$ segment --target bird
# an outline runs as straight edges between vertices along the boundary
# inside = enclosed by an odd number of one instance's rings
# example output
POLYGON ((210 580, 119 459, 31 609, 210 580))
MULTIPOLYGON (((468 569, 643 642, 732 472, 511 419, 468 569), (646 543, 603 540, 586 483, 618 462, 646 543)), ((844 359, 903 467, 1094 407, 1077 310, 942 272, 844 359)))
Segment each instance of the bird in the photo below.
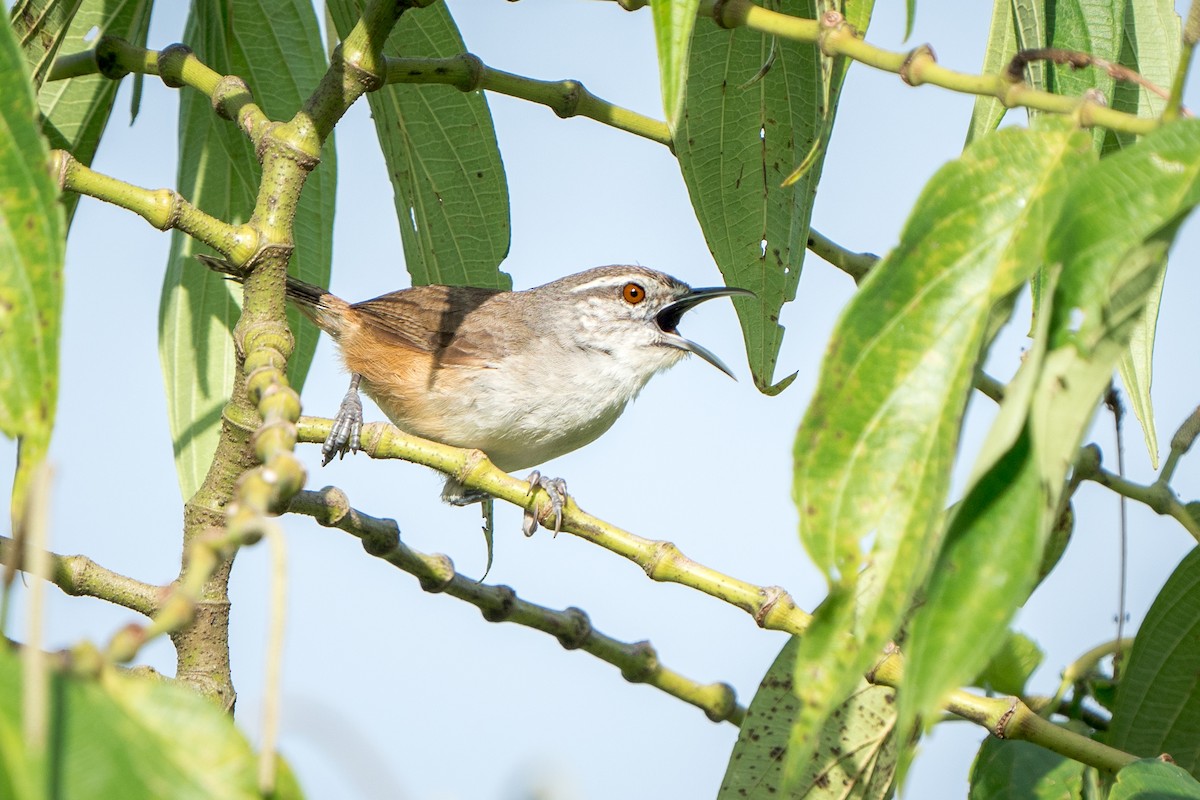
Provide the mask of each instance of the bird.
MULTIPOLYGON (((683 314, 702 302, 719 297, 755 296, 748 290, 731 287, 695 288, 667 274, 640 266, 618 265, 593 268, 521 292, 463 286, 425 285, 395 291, 362 302, 348 303, 325 289, 288 276, 286 298, 334 340, 352 380, 323 449, 323 464, 358 449, 363 417, 359 389, 366 393, 398 429, 449 446, 479 449, 504 472, 524 470, 587 445, 609 429, 652 377, 694 353, 733 379, 733 372, 710 350, 682 336, 677 329, 683 314)), ((558 532, 566 493, 565 481, 542 477, 535 469, 528 481, 549 493, 558 532)), ((490 498, 449 477, 441 497, 453 505, 466 505, 490 498)), ((199 255, 205 266, 237 280, 245 271, 222 259, 199 255)), ((536 516, 528 511, 522 529, 530 536, 537 528, 536 516)))

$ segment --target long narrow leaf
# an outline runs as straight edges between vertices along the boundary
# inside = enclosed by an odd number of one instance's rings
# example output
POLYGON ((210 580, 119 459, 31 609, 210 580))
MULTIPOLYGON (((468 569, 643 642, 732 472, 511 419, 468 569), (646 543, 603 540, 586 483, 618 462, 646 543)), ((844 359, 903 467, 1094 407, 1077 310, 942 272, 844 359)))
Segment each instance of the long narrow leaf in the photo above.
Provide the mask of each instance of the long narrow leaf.
POLYGON ((59 50, 63 40, 80 5, 82 0, 20 0, 9 10, 12 27, 19 39, 20 46, 24 52, 31 76, 31 83, 35 91, 41 87, 59 50))
MULTIPOLYGON (((770 37, 748 29, 724 30, 711 24, 700 24, 693 33, 685 103, 674 137, 675 150, 704 236, 727 283, 754 290, 758 300, 735 300, 756 387, 771 394, 783 390, 792 378, 773 383, 784 329, 777 322, 782 305, 795 297, 805 251, 808 229, 823 156, 818 157, 798 183, 783 189, 781 182, 820 144, 832 106, 824 106, 829 79, 822 80, 822 61, 814 45, 770 37)), ((810 0, 792 13, 812 17, 816 5, 810 0)))
MULTIPOLYGON (((414 285, 434 283, 511 289, 511 277, 498 269, 509 250, 511 228, 507 185, 489 108, 481 92, 464 93, 447 86, 393 84, 368 95, 376 130, 391 179, 407 269, 414 285)), ((446 6, 440 3, 424 8, 411 9, 402 16, 383 50, 389 56, 444 58, 461 54, 467 49, 446 6)), ((356 20, 360 3, 353 0, 332 0, 327 4, 343 37, 356 20)))
POLYGON ((699 0, 651 0, 660 73, 660 80, 666 119, 672 131, 676 129, 683 102, 688 68, 688 56, 699 0))
MULTIPOLYGON (((1181 22, 1170 0, 1127 0, 1120 62, 1159 87, 1170 87, 1179 56, 1181 37, 1181 22)), ((1156 286, 1151 292, 1143 314, 1132 332, 1129 348, 1119 364, 1119 374, 1128 394, 1131 407, 1140 424, 1153 469, 1158 467, 1158 442, 1150 393, 1153 375, 1153 351, 1164 276, 1160 276, 1156 286)), ((1114 88, 1113 108, 1144 117, 1158 116, 1165 106, 1165 99, 1146 88, 1129 82, 1118 82, 1114 88)), ((1105 142, 1106 150, 1129 146, 1136 140, 1130 135, 1110 132, 1105 142)))
MULTIPOLYGON (((234 356, 230 332, 239 314, 240 290, 194 262, 195 242, 177 232, 173 238, 160 309, 159 346, 167 391, 168 415, 182 494, 189 498, 200 485, 215 450, 221 411, 232 388, 234 356)), ((307 1, 265 2, 258 0, 232 0, 222 3, 194 3, 184 39, 215 70, 245 77, 267 115, 275 119, 291 118, 325 69, 325 58, 312 5, 307 1)), ((257 193, 258 165, 249 142, 233 124, 216 116, 207 97, 186 89, 181 95, 179 191, 210 214, 232 222, 244 222, 251 213, 257 193)), ((294 228, 295 250, 289 270, 303 280, 325 286, 329 276, 336 168, 333 147, 324 148, 322 164, 309 177, 297 211, 294 228)), ((297 342, 287 373, 293 387, 300 390, 315 350, 318 330, 290 308, 288 320, 297 342)))
POLYGON ((37 110, 26 62, 8 20, 0 20, 0 173, 6 177, 0 184, 0 341, 0 432, 19 439, 19 454, 10 510, 14 529, 20 527, 29 480, 46 455, 54 422, 58 387, 58 356, 62 301, 62 269, 65 246, 65 225, 57 188, 48 171, 48 148, 38 129, 37 110))
MULTIPOLYGON (((38 101, 43 117, 43 131, 53 147, 67 150, 81 163, 90 165, 106 128, 120 82, 95 74, 44 83, 38 95, 38 101)), ((63 41, 63 55, 94 47, 99 36, 117 36, 139 46, 145 45, 153 0, 84 0, 75 16, 63 41)), ((72 193, 63 197, 69 225, 78 202, 78 195, 72 193)))
MULTIPOLYGON (((982 69, 984 74, 997 73, 1003 70, 1017 50, 1017 38, 1011 0, 995 0, 985 51, 982 69)), ((1006 108, 997 98, 983 95, 976 97, 966 139, 967 144, 982 135, 995 129, 1006 114, 1006 108)))

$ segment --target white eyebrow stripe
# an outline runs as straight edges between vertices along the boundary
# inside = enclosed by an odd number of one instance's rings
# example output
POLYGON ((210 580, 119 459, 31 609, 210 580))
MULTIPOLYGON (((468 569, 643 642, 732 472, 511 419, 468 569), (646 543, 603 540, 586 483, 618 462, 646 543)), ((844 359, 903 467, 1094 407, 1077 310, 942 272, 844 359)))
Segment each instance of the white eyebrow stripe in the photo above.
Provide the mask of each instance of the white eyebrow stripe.
POLYGON ((571 288, 571 293, 579 293, 598 288, 616 288, 636 279, 638 277, 631 273, 618 276, 609 275, 571 288))

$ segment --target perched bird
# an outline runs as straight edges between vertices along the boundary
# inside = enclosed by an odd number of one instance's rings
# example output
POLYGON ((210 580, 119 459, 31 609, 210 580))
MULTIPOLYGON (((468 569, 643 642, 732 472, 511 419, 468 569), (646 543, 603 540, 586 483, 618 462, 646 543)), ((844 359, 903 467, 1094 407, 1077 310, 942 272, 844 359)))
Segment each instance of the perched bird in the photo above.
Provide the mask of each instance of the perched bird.
MULTIPOLYGON (((288 277, 286 297, 335 340, 352 379, 324 449, 324 461, 358 448, 363 413, 357 390, 364 390, 397 427, 417 436, 453 446, 482 450, 497 467, 509 472, 528 468, 586 445, 607 431, 653 375, 672 366, 692 352, 732 377, 730 370, 709 350, 681 336, 676 328, 685 312, 708 298, 754 295, 747 290, 725 287, 694 289, 667 274, 635 266, 605 266, 577 273, 529 290, 513 291, 442 285, 416 286, 352 305, 322 288, 288 277)), ((536 471, 529 481, 546 489, 553 503, 557 529, 566 492, 562 480, 542 478, 536 471)), ((442 497, 462 506, 485 498, 448 478, 442 497)), ((238 279, 239 270, 223 260, 198 255, 208 267, 238 279)), ((526 513, 525 533, 536 530, 536 517, 526 513)))

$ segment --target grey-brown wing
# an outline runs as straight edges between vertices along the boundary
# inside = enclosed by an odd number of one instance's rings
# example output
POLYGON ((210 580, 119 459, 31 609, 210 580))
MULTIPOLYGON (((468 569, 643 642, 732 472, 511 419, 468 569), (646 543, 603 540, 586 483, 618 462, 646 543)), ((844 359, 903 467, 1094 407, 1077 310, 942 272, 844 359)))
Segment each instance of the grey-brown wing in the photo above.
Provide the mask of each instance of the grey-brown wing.
POLYGON ((495 350, 491 328, 478 313, 480 309, 506 293, 488 289, 431 285, 396 291, 352 306, 362 324, 379 334, 395 339, 399 343, 432 355, 441 363, 449 363, 489 361, 495 350))

